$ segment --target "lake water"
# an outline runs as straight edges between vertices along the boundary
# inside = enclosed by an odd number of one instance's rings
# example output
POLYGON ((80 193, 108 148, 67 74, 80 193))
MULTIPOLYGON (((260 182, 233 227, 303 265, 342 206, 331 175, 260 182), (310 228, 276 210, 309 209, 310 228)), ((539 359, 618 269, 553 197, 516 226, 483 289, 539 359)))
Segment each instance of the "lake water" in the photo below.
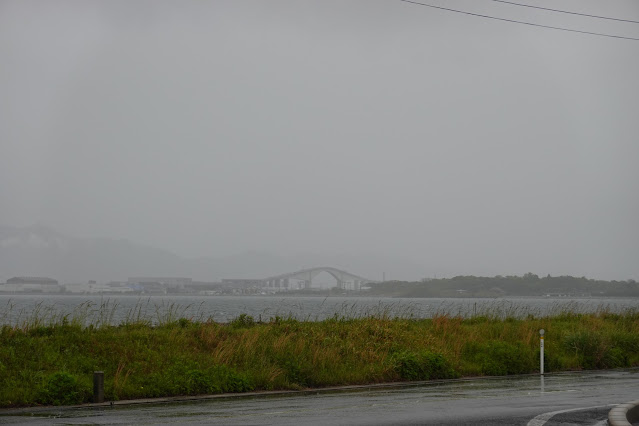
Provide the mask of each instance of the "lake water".
POLYGON ((278 316, 286 318, 291 317, 302 320, 321 320, 335 316, 348 318, 376 315, 399 317, 428 318, 438 314, 468 317, 476 315, 523 318, 530 314, 537 316, 553 315, 565 311, 584 313, 602 310, 617 312, 639 309, 639 299, 627 298, 583 298, 577 299, 525 298, 476 299, 464 298, 394 298, 263 296, 158 296, 142 297, 138 296, 46 295, 0 295, 0 325, 15 325, 37 321, 44 324, 58 321, 64 316, 82 318, 86 323, 99 324, 114 324, 142 319, 155 323, 184 318, 204 321, 210 318, 217 322, 229 322, 243 313, 265 321, 278 316))

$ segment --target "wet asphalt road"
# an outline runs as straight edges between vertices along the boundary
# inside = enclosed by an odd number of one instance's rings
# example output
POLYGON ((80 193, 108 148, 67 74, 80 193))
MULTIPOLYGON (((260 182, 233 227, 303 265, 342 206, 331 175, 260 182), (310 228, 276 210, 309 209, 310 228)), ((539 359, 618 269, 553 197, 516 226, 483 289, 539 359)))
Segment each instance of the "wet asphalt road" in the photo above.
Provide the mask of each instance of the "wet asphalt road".
POLYGON ((206 425, 210 424, 239 425, 460 425, 466 424, 547 426, 568 425, 605 425, 608 411, 616 404, 639 399, 639 370, 625 370, 548 375, 543 379, 538 376, 531 376, 467 380, 386 388, 368 388, 338 392, 311 392, 298 394, 224 398, 201 401, 98 408, 51 409, 20 412, 0 412, 0 424, 66 425, 71 424, 121 425, 128 424, 146 425, 169 424, 206 425))

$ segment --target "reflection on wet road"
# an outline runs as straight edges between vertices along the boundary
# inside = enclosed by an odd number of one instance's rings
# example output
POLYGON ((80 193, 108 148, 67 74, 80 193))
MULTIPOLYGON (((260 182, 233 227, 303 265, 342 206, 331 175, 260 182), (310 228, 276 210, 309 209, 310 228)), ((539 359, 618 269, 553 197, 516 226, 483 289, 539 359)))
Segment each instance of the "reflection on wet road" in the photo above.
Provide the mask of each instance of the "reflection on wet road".
POLYGON ((233 425, 327 425, 390 425, 417 424, 450 425, 471 424, 551 426, 556 424, 569 425, 602 425, 611 405, 639 398, 639 371, 635 370, 577 373, 549 375, 544 378, 537 376, 466 380, 382 388, 367 388, 337 392, 310 392, 294 394, 222 398, 200 401, 101 408, 54 409, 42 411, 0 413, 0 424, 89 424, 108 425, 133 424, 148 425, 176 423, 194 425, 216 424, 233 425))

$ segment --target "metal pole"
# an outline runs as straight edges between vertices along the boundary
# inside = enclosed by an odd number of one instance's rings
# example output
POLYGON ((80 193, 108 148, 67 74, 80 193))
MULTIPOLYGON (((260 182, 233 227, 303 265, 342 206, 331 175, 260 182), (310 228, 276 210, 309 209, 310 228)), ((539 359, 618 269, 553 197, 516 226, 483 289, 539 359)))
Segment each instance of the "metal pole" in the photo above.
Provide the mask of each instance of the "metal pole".
POLYGON ((540 374, 543 375, 544 373, 544 336, 545 332, 544 329, 540 329, 539 334, 540 332, 540 374))
POLYGON ((93 378, 93 403, 100 403, 104 402, 104 373, 101 371, 94 371, 93 378))

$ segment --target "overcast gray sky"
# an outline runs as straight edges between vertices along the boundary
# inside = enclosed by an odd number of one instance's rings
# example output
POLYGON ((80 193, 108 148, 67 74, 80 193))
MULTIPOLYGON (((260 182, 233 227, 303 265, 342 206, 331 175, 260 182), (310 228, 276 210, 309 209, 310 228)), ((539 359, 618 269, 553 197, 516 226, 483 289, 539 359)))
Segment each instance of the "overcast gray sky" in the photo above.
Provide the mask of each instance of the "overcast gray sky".
MULTIPOLYGON (((18 226, 40 223, 71 235, 122 238, 168 249, 184 256, 220 256, 254 249, 284 255, 302 252, 392 255, 423 264, 426 274, 442 268, 464 274, 551 273, 615 279, 639 278, 639 41, 591 36, 490 20, 390 0, 306 1, 1 1, 0 6, 0 224, 18 226)), ((512 6, 488 0, 425 0, 429 4, 543 24, 639 38, 639 24, 600 20, 512 6)), ((521 0, 529 4, 639 21, 639 3, 635 0, 521 0)))

